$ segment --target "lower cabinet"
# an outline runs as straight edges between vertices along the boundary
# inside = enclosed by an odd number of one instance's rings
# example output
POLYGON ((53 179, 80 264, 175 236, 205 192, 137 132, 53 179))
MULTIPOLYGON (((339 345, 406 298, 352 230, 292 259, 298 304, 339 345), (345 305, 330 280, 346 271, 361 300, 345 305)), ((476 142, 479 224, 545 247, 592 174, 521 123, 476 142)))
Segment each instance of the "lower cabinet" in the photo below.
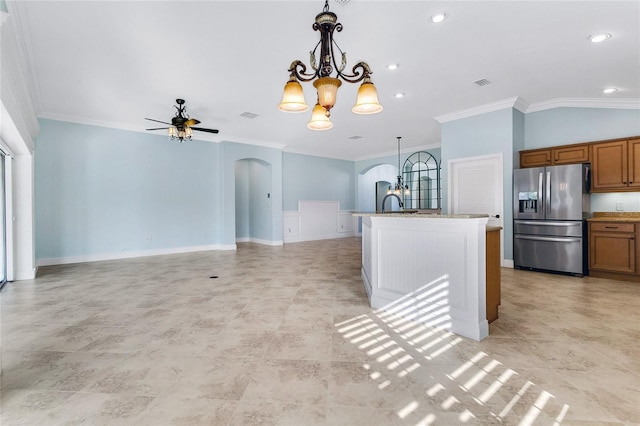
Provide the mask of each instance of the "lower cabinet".
POLYGON ((500 227, 488 227, 486 234, 486 316, 489 323, 498 319, 498 308, 501 303, 501 268, 500 239, 500 227))
POLYGON ((638 243, 640 231, 640 223, 614 222, 589 222, 589 276, 640 282, 640 265, 638 243))

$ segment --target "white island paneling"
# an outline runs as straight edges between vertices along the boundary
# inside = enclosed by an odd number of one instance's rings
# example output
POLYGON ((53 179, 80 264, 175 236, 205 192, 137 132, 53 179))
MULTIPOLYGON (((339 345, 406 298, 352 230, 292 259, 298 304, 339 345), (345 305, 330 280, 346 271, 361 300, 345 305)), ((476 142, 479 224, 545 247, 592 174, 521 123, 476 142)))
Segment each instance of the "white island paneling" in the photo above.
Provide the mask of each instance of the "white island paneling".
POLYGON ((369 214, 368 214, 356 214, 363 217, 362 244, 362 278, 373 308, 388 311, 434 327, 442 328, 475 340, 481 340, 488 335, 488 323, 486 319, 486 225, 489 217, 482 215, 369 214))

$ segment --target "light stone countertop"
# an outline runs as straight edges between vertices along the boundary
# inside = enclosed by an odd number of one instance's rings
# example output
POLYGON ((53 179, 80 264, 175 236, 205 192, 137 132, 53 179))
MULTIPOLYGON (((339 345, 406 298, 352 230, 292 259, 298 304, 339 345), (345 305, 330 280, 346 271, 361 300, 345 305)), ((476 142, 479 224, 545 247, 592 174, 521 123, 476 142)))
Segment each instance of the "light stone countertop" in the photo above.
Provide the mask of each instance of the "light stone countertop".
POLYGON ((363 217, 399 217, 404 218, 437 219, 463 219, 484 218, 488 218, 489 214, 437 214, 431 213, 409 212, 403 213, 399 211, 394 212, 383 213, 375 212, 354 212, 352 216, 363 217))
POLYGON ((592 218, 587 219, 587 221, 592 222, 640 222, 640 212, 595 212, 592 218))

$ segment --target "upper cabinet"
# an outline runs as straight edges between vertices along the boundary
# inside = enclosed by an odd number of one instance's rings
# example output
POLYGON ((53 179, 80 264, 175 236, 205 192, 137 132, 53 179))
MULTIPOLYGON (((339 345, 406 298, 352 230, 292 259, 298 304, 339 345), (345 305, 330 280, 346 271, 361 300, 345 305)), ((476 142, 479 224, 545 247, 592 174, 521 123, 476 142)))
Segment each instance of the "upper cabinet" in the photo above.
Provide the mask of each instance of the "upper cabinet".
POLYGON ((591 145, 587 144, 579 144, 577 145, 570 145, 551 148, 547 148, 523 151, 520 152, 520 168, 547 166, 552 165, 586 163, 591 161, 591 145))
POLYGON ((524 168, 566 164, 591 163, 592 182, 591 187, 591 192, 619 192, 640 191, 640 137, 636 137, 553 147, 520 151, 520 167, 524 168))
POLYGON ((629 140, 619 140, 610 142, 596 143, 592 145, 593 152, 592 171, 592 192, 603 192, 636 191, 640 191, 640 139, 633 139, 629 140))

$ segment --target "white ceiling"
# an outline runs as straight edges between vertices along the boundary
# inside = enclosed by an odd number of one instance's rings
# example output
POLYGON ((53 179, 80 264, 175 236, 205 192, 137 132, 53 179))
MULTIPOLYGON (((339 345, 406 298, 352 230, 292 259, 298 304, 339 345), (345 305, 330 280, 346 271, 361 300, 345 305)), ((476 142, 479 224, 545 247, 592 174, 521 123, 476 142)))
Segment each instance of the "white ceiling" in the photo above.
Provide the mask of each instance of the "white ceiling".
MULTIPOLYGON (((176 97, 186 99, 187 113, 201 121, 200 126, 221 129, 218 135, 193 132, 198 139, 257 143, 282 147, 289 151, 351 160, 395 152, 397 136, 402 136, 403 151, 440 144, 440 124, 433 118, 515 97, 529 106, 560 98, 628 101, 640 99, 640 1, 614 1, 350 1, 345 4, 330 0, 330 7, 345 28, 334 36, 341 49, 347 53, 348 69, 362 59, 369 63, 384 112, 364 117, 351 113, 358 84, 342 84, 332 113, 333 129, 318 133, 305 128, 311 113, 289 114, 276 110, 288 75, 287 68, 295 58, 309 64, 309 52, 319 40, 319 33, 312 30, 315 15, 321 11, 325 1, 48 1, 7 1, 9 12, 17 17, 24 39, 36 90, 39 116, 140 131, 155 126, 144 117, 170 122, 176 97), (586 37, 597 32, 609 32, 613 37, 602 44, 591 44, 586 37), (449 18, 441 24, 429 23, 430 15, 445 10, 449 18), (485 77, 491 84, 480 88, 472 82, 485 77), (601 90, 610 85, 620 90, 607 96, 601 90), (256 119, 241 118, 243 111, 258 114, 256 119), (386 69, 387 63, 399 63, 396 71, 386 69), (397 92, 407 93, 401 100, 392 96, 397 92)), ((312 83, 303 83, 307 104, 315 100, 312 83)))

